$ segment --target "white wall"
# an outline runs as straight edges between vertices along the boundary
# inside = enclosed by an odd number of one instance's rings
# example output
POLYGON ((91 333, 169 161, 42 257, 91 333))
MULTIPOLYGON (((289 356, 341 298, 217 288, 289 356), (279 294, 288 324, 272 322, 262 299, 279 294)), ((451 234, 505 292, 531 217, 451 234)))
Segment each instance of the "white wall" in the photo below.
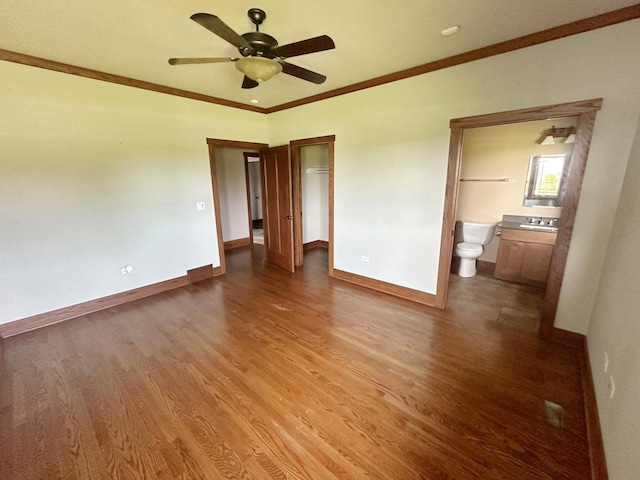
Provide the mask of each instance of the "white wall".
POLYGON ((223 242, 250 237, 249 222, 249 216, 247 200, 247 188, 243 150, 235 148, 216 148, 214 153, 216 160, 216 168, 219 191, 221 224, 222 224, 223 242))
POLYGON ((455 118, 602 97, 605 103, 597 118, 559 304, 556 327, 586 334, 604 256, 603 247, 608 240, 637 120, 640 113, 640 94, 637 80, 640 76, 640 19, 415 77, 269 115, 270 144, 277 145, 293 139, 335 134, 335 196, 334 267, 339 269, 434 294, 436 287, 449 141, 449 120, 455 118), (369 255, 370 263, 360 262, 360 255, 369 255))
POLYGON ((640 297, 637 292, 640 281, 640 252, 638 239, 640 235, 640 126, 639 122, 616 217, 603 271, 595 301, 588 339, 590 357, 610 480, 625 480, 637 477, 640 470, 640 458, 637 453, 640 446, 640 415, 638 411, 638 400, 640 396, 640 323, 638 315, 640 311, 640 297), (613 375, 616 388, 613 400, 609 398, 609 375, 613 375), (609 368, 606 374, 603 368, 603 358, 606 351, 609 358, 609 368))
POLYGON ((328 241, 328 234, 329 218, 328 214, 329 192, 329 173, 306 173, 308 168, 329 166, 329 149, 327 145, 301 146, 302 205, 303 219, 303 243, 313 242, 317 240, 328 241))
POLYGON ((258 159, 255 161, 248 161, 248 168, 249 184, 251 199, 251 208, 252 220, 262 220, 263 218, 261 175, 260 168, 260 162, 258 159))
POLYGON ((0 324, 184 275, 188 269, 208 264, 219 265, 208 154, 206 137, 263 142, 267 141, 267 117, 263 115, 6 62, 0 62, 0 290, 0 324), (133 266, 133 274, 123 276, 119 269, 128 263, 133 266), (206 211, 196 211, 196 202, 205 201, 206 211))

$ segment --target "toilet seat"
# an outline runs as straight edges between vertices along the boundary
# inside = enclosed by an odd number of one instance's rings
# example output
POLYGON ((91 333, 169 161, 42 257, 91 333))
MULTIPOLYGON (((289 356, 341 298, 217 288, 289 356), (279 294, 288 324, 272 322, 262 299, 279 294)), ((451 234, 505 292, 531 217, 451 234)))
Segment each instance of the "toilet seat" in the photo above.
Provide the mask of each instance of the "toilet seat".
POLYGON ((477 257, 481 255, 483 251, 482 245, 476 243, 468 242, 462 242, 457 244, 456 248, 460 251, 466 253, 464 254, 470 255, 477 254, 477 257))

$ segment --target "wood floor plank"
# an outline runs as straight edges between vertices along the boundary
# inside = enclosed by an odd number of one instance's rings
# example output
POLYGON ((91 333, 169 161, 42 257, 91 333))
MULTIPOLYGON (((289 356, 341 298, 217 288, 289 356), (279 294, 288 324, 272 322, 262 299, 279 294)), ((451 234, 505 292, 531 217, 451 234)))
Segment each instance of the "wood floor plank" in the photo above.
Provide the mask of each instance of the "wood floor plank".
POLYGON ((320 249, 306 251, 304 267, 293 275, 264 263, 261 246, 250 246, 226 252, 228 274, 4 340, 0 388, 0 479, 259 479, 454 479, 583 480, 590 475, 579 361, 572 349, 541 341, 533 332, 539 320, 541 289, 499 281, 491 277, 451 278, 449 307, 442 312, 327 277, 327 252, 320 249), (564 428, 551 427, 544 419, 545 399, 564 407, 564 428))

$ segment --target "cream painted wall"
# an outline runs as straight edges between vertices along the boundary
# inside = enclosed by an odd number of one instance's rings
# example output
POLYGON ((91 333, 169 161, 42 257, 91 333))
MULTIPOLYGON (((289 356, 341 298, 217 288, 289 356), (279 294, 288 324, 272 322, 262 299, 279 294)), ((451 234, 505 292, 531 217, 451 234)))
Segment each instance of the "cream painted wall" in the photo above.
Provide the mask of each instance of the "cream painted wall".
MULTIPOLYGON (((521 123, 470 129, 465 131, 463 141, 463 152, 461 166, 461 178, 486 179, 509 178, 509 182, 461 182, 459 188, 457 220, 485 222, 500 222, 504 214, 528 216, 560 217, 562 210, 554 208, 526 207, 522 206, 530 156, 537 155, 571 154, 572 144, 541 145, 537 142, 543 131, 552 127, 565 127, 578 125, 576 118, 521 123)), ((484 247, 484 251, 480 259, 495 264, 499 245, 499 237, 495 237, 493 241, 484 247)))
POLYGON ((500 221, 503 214, 531 216, 560 217, 561 210, 554 208, 526 207, 522 205, 530 157, 534 155, 550 155, 571 154, 572 144, 540 145, 537 141, 543 131, 553 125, 557 127, 576 125, 577 119, 556 119, 548 121, 530 122, 465 130, 464 134, 461 178, 509 178, 509 183, 489 182, 461 182, 459 191, 457 219, 484 221, 500 221))
POLYGON ((267 116, 6 62, 0 62, 0 262, 0 324, 184 275, 188 269, 208 264, 219 265, 206 137, 263 142, 267 141, 267 116), (123 276, 119 269, 126 264, 133 265, 133 274, 123 276), (206 211, 195 211, 198 201, 206 202, 206 211))
POLYGON ((350 94, 269 115, 270 144, 286 143, 291 139, 335 134, 335 193, 334 268, 435 294, 449 142, 449 120, 455 118, 602 97, 605 103, 597 118, 559 304, 556 327, 586 334, 604 257, 603 245, 608 241, 637 120, 640 113, 640 19, 350 94), (360 255, 369 255, 370 263, 360 262, 360 255))
POLYGON ((314 167, 329 167, 329 150, 327 145, 301 146, 302 194, 303 228, 303 243, 319 240, 328 241, 328 234, 329 218, 328 214, 329 190, 329 174, 307 174, 306 169, 314 167))
POLYGON ((610 243, 608 247, 605 264, 596 297, 588 337, 589 351, 610 480, 625 480, 637 477, 640 470, 640 458, 637 453, 640 446, 640 416, 637 409, 640 396, 640 325, 638 314, 640 307, 640 297, 637 292, 640 281, 640 252, 638 248, 640 235, 640 121, 637 127, 633 149, 630 157, 610 243), (616 388, 614 398, 609 398, 609 375, 613 375, 616 388), (606 374, 603 368, 604 352, 609 356, 609 368, 606 374))
POLYGON ((222 224, 223 242, 250 237, 249 224, 249 216, 247 200, 247 188, 244 157, 243 152, 247 150, 228 148, 216 148, 215 152, 217 177, 219 190, 221 225, 222 224))

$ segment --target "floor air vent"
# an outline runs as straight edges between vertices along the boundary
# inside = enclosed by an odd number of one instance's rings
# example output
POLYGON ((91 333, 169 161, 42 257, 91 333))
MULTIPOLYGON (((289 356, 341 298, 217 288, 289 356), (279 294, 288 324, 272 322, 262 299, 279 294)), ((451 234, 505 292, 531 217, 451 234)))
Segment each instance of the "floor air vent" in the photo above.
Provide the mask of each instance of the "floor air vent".
POLYGON ((544 400, 544 408, 545 420, 550 424, 556 427, 562 428, 564 424, 564 412, 563 407, 557 404, 547 400, 544 400))

